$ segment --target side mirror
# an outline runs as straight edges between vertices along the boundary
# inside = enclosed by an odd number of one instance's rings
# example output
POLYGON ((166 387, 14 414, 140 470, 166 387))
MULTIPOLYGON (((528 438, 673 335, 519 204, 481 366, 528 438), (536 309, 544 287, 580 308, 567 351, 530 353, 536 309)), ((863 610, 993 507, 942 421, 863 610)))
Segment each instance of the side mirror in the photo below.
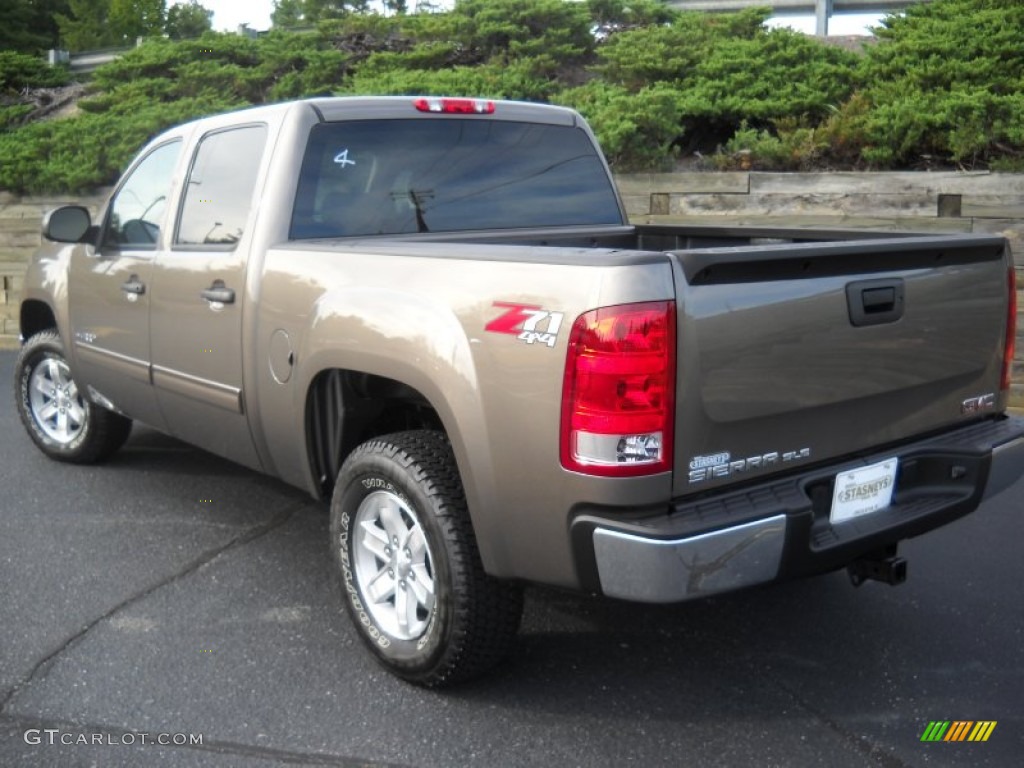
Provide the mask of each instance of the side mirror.
POLYGON ((91 218, 87 209, 82 206, 72 205, 58 208, 49 212, 44 216, 42 230, 44 237, 52 241, 70 243, 80 243, 89 231, 91 224, 91 218))

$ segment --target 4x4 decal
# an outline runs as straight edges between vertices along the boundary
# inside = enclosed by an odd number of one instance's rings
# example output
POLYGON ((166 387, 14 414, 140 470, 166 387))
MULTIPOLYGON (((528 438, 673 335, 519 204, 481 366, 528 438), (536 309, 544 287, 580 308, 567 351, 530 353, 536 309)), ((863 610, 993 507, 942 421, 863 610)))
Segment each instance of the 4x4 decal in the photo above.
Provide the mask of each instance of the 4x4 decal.
POLYGON ((529 344, 542 343, 550 347, 554 347, 563 318, 563 313, 546 310, 537 305, 519 304, 504 302, 494 302, 493 306, 507 310, 485 326, 485 331, 514 335, 519 339, 529 344))

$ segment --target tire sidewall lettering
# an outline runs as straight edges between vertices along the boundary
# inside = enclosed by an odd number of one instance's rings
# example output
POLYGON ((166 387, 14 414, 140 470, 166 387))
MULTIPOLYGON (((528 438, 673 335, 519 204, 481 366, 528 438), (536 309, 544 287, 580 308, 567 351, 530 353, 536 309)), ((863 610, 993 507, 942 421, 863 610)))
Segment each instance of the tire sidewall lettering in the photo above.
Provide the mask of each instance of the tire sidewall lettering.
POLYGON ((405 681, 433 688, 450 685, 473 677, 494 664, 505 654, 516 633, 523 607, 521 587, 500 582, 485 575, 474 538, 466 501, 449 439, 436 429, 414 429, 368 438, 347 456, 338 472, 331 502, 330 542, 333 564, 331 578, 357 636, 382 666, 405 681), (417 521, 429 550, 434 598, 429 616, 418 613, 416 634, 409 638, 408 625, 396 622, 392 588, 401 586, 397 573, 381 572, 380 567, 396 568, 404 564, 403 556, 389 550, 376 529, 385 505, 403 507, 403 522, 387 521, 387 529, 417 521), (360 589, 371 590, 370 595, 387 595, 388 604, 373 605, 360 589), (395 579, 386 583, 387 592, 376 589, 378 578, 395 579), (362 540, 368 535, 380 540, 381 546, 362 540), (384 634, 391 643, 383 647, 377 639, 384 634), (370 496, 392 495, 391 502, 370 496))
POLYGON ((351 521, 349 515, 346 511, 342 516, 342 528, 339 534, 338 549, 338 555, 345 592, 358 618, 359 623, 370 637, 382 648, 387 649, 391 644, 391 640, 377 628, 366 610, 354 579, 349 548, 349 525, 351 521))
MULTIPOLYGON (((423 634, 414 640, 402 640, 389 636, 377 626, 366 607, 354 574, 352 563, 355 532, 352 530, 353 514, 363 499, 371 493, 382 491, 393 494, 416 511, 425 534, 435 550, 442 545, 438 542, 430 512, 421 501, 414 499, 398 481, 382 469, 362 474, 349 480, 347 487, 343 490, 335 550, 344 594, 356 624, 373 646, 377 647, 391 659, 413 661, 416 657, 433 656, 438 652, 446 611, 443 600, 439 599, 423 634)), ((435 572, 435 584, 439 585, 448 577, 435 572)), ((440 564, 435 557, 435 567, 442 571, 440 564)))
POLYGON ((25 363, 19 371, 18 386, 18 404, 22 419, 36 443, 50 451, 72 454, 87 440, 91 426, 90 410, 91 404, 83 398, 85 418, 81 429, 73 441, 66 443, 59 443, 48 436, 38 422, 32 410, 29 392, 32 374, 44 360, 56 360, 66 362, 62 355, 52 350, 42 349, 25 359, 25 363))
POLYGON ((368 477, 360 479, 360 484, 362 488, 369 492, 376 491, 387 491, 397 496, 408 504, 409 501, 405 494, 391 482, 385 478, 377 477, 368 477))

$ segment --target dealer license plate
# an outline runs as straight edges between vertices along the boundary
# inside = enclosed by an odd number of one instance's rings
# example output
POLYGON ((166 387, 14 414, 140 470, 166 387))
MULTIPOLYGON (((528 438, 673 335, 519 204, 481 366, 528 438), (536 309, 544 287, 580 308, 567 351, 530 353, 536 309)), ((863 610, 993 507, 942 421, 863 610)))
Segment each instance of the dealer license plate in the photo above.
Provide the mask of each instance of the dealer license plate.
POLYGON ((836 478, 830 517, 831 523, 836 524, 860 516, 872 513, 889 506, 895 486, 898 459, 894 457, 872 465, 839 473, 836 478))

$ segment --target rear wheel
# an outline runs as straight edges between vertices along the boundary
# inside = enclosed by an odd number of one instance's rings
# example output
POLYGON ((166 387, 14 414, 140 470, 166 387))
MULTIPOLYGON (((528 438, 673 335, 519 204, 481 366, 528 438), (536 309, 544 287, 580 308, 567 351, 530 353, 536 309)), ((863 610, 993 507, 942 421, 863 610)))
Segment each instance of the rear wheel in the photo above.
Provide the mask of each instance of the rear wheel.
POLYGON ((522 611, 522 591, 520 586, 497 580, 484 574, 450 445, 442 433, 414 430, 373 439, 357 448, 344 463, 338 476, 331 508, 331 545, 337 579, 348 611, 360 635, 381 664, 405 680, 429 687, 448 685, 481 674, 500 660, 513 644, 522 611))
POLYGON ((15 392, 17 411, 30 437, 45 454, 54 459, 77 463, 93 463, 103 460, 123 445, 131 431, 131 420, 91 403, 73 380, 60 337, 55 331, 45 331, 32 336, 23 346, 15 365, 15 392))

